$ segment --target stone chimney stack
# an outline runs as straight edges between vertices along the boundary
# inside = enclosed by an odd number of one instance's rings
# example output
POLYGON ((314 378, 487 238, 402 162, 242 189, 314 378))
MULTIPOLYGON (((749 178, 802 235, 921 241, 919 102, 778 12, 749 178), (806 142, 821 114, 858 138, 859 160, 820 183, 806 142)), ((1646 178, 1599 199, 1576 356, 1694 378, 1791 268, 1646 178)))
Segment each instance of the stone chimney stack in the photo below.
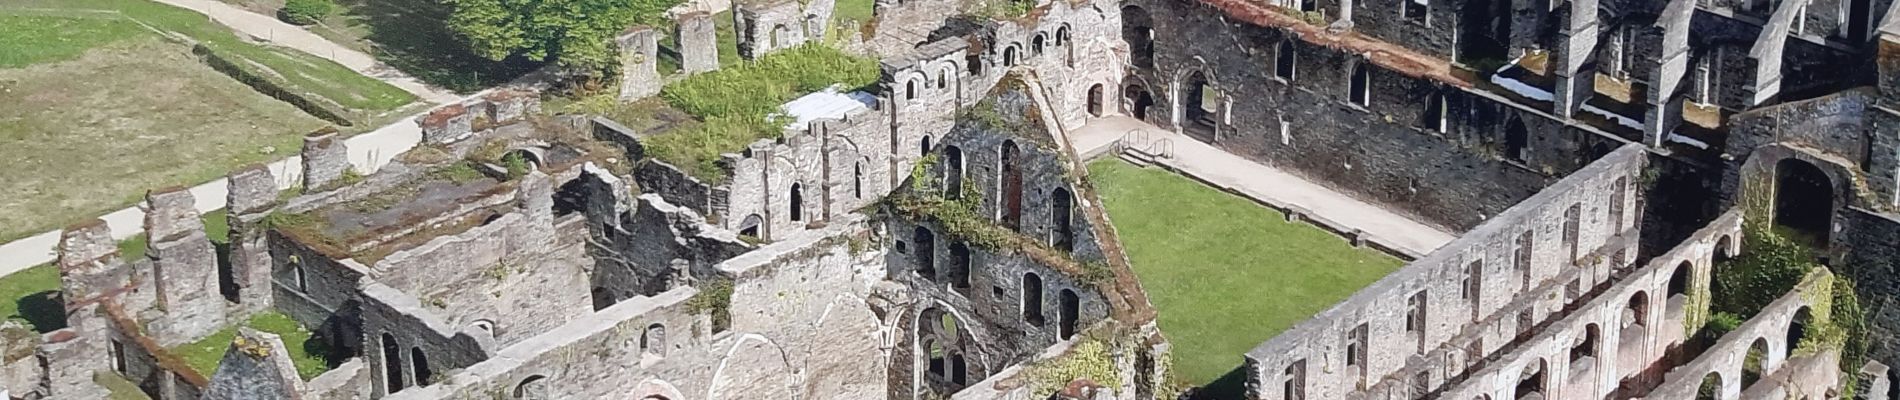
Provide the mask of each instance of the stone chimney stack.
POLYGON ((656 70, 658 32, 649 27, 640 26, 629 29, 615 40, 621 51, 622 72, 619 98, 623 101, 630 101, 658 94, 664 83, 656 70))
POLYGON ((184 188, 171 188, 147 193, 145 227, 148 237, 148 254, 153 261, 153 273, 157 289, 157 303, 164 312, 163 317, 150 322, 147 333, 163 345, 173 346, 190 342, 216 332, 224 326, 225 303, 220 291, 217 256, 213 245, 205 233, 203 223, 195 207, 195 198, 184 188))
POLYGON ((256 311, 269 308, 273 299, 271 282, 272 262, 266 239, 266 233, 261 223, 273 210, 278 194, 275 178, 267 168, 260 165, 256 165, 234 172, 228 177, 227 204, 228 239, 232 278, 238 288, 238 302, 245 310, 256 311))
POLYGON ((340 180, 351 167, 346 146, 338 137, 337 131, 331 126, 310 133, 305 136, 302 150, 303 184, 306 191, 321 191, 329 185, 340 180))

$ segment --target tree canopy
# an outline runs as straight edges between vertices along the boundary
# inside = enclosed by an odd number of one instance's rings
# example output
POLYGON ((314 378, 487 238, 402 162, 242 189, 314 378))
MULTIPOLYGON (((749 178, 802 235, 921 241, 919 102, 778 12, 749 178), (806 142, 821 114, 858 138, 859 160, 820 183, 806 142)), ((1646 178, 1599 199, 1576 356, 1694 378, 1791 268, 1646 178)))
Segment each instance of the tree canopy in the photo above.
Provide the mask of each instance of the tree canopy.
POLYGON ((616 52, 611 42, 616 34, 635 24, 657 24, 665 22, 662 13, 683 0, 442 0, 453 8, 447 24, 464 39, 475 54, 495 60, 516 56, 542 61, 555 62, 568 67, 605 70, 613 65, 616 52))

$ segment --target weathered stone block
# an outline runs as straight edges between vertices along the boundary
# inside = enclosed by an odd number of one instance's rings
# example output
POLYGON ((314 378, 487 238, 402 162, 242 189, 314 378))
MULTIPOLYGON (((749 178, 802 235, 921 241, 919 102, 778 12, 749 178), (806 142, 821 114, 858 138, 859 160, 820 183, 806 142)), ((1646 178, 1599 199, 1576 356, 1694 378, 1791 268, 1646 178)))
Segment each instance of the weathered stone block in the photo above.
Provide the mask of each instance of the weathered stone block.
POLYGON ((619 97, 622 101, 629 101, 658 94, 664 83, 657 71, 657 44, 659 33, 651 27, 635 27, 620 35, 615 41, 621 51, 621 62, 622 70, 619 97))
POLYGON ((676 37, 679 42, 682 70, 689 74, 713 71, 719 68, 717 41, 715 22, 711 14, 704 12, 694 12, 681 15, 676 24, 676 37))
POLYGON ((302 150, 303 182, 306 191, 319 191, 334 182, 338 182, 351 167, 347 149, 334 128, 327 127, 305 135, 302 150))
POLYGON ((427 143, 446 143, 461 139, 472 132, 474 116, 467 106, 460 104, 452 104, 437 109, 416 121, 422 130, 423 141, 427 143))

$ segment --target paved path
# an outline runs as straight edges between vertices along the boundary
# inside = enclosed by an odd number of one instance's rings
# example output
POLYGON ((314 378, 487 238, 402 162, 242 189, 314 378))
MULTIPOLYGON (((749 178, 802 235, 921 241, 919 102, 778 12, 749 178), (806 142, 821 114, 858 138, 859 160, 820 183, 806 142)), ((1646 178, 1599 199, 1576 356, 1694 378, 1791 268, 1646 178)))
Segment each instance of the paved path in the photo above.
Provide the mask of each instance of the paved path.
POLYGON ((213 20, 251 37, 277 45, 291 48, 331 60, 361 74, 378 79, 409 92, 424 100, 439 104, 457 101, 460 96, 446 90, 427 85, 395 69, 382 64, 372 56, 332 42, 301 27, 286 23, 273 17, 252 12, 215 0, 156 0, 162 3, 192 10, 207 15, 213 20))
POLYGON ((1319 184, 1227 152, 1201 142, 1131 118, 1118 116, 1096 119, 1069 134, 1079 154, 1090 154, 1105 150, 1134 130, 1146 131, 1153 141, 1168 140, 1174 144, 1174 157, 1158 160, 1203 180, 1234 189, 1248 196, 1273 204, 1296 207, 1350 229, 1360 230, 1377 242, 1422 256, 1454 239, 1455 234, 1435 228, 1381 207, 1362 201, 1319 184))

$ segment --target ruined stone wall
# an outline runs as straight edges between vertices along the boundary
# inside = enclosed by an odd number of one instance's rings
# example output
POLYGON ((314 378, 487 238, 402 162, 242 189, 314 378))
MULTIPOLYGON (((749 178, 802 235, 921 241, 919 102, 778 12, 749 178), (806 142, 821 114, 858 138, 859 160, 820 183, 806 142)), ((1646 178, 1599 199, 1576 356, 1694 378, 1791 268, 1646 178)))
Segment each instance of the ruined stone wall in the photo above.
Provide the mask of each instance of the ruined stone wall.
POLYGON ((1616 190, 1619 181, 1626 185, 1639 179, 1648 156, 1640 145, 1626 145, 1493 218, 1454 241, 1396 271, 1327 310, 1256 347, 1247 354, 1248 385, 1251 399, 1278 399, 1288 369, 1303 370, 1301 387, 1313 398, 1341 397, 1354 392, 1363 379, 1380 380, 1403 368, 1411 357, 1443 347, 1466 327, 1493 317, 1495 312, 1514 301, 1528 288, 1548 284, 1552 277, 1579 264, 1595 264, 1595 249, 1637 244, 1637 231, 1633 228, 1638 206, 1630 189, 1616 190), (1361 368, 1323 368, 1348 350, 1348 338, 1363 337, 1361 368), (1620 219, 1613 211, 1620 207, 1620 219))
POLYGON ((537 335, 591 311, 590 300, 586 292, 576 289, 587 287, 588 270, 593 266, 579 240, 556 243, 522 243, 522 238, 531 236, 523 231, 554 229, 521 213, 509 213, 487 224, 456 235, 439 237, 417 247, 392 254, 374 267, 376 281, 419 298, 450 326, 461 327, 483 320, 499 328, 494 338, 499 346, 504 346, 537 335))
POLYGON ((271 259, 274 264, 272 278, 275 287, 273 303, 277 309, 307 326, 322 326, 331 318, 354 301, 358 281, 371 273, 367 268, 352 260, 336 260, 286 237, 280 232, 272 231, 269 239, 271 259))
MULTIPOLYGON (((1718 340, 1695 359, 1670 371, 1663 382, 1651 392, 1649 398, 1694 398, 1707 376, 1718 376, 1720 385, 1719 398, 1781 398, 1826 397, 1820 394, 1829 391, 1837 380, 1831 379, 1797 382, 1782 382, 1776 379, 1763 379, 1750 386, 1743 385, 1744 360, 1752 346, 1761 346, 1760 370, 1764 378, 1771 377, 1793 361, 1812 356, 1794 354, 1795 343, 1787 343, 1796 318, 1810 318, 1806 325, 1813 328, 1826 320, 1828 310, 1824 305, 1831 297, 1832 281, 1835 277, 1824 268, 1817 268, 1806 276, 1801 283, 1718 340)), ((1821 369, 1830 372, 1839 370, 1836 362, 1819 364, 1799 363, 1803 369, 1821 369)))
POLYGON ((891 106, 884 109, 889 113, 891 144, 886 168, 891 172, 888 187, 896 188, 917 160, 929 153, 954 125, 954 117, 961 106, 987 92, 989 86, 978 76, 972 76, 967 69, 969 60, 967 56, 969 42, 958 36, 922 45, 909 58, 883 61, 882 91, 889 96, 891 106))
POLYGON ((809 42, 817 42, 824 39, 836 0, 815 0, 803 1, 781 0, 752 0, 748 1, 736 1, 733 5, 737 22, 739 54, 748 59, 756 59, 775 51, 793 47, 809 42))
MULTIPOLYGON (((1900 299, 1900 249, 1892 245, 1900 242, 1900 219, 1888 214, 1875 213, 1861 208, 1850 208, 1841 211, 1846 221, 1843 225, 1843 240, 1837 244, 1844 248, 1844 255, 1835 265, 1842 276, 1853 280, 1861 302, 1866 310, 1866 338, 1869 345, 1868 358, 1889 365, 1900 365, 1900 308, 1895 308, 1896 299, 1900 299)), ((1889 375, 1890 378, 1900 378, 1900 375, 1889 375)))
POLYGON ((981 101, 989 89, 1010 67, 1021 66, 1034 71, 1036 79, 1048 90, 1052 109, 1043 110, 1053 114, 1066 131, 1081 127, 1088 117, 1117 114, 1118 83, 1126 73, 1123 53, 1127 44, 1120 39, 1121 13, 1117 3, 1104 1, 1086 1, 1082 2, 1052 1, 1038 8, 1039 16, 1034 19, 998 22, 991 32, 994 41, 982 56, 992 69, 986 84, 973 86, 980 92, 966 93, 967 102, 981 101), (1090 91, 1094 91, 1100 106, 1092 111, 1089 107, 1090 91))
MULTIPOLYGON (((1578 305, 1555 316, 1555 320, 1534 331, 1517 330, 1504 332, 1533 335, 1514 342, 1508 335, 1495 341, 1509 346, 1490 345, 1509 350, 1486 359, 1468 358, 1464 364, 1447 369, 1462 379, 1433 375, 1429 392, 1444 398, 1518 398, 1528 393, 1512 393, 1527 373, 1544 372, 1541 391, 1548 398, 1617 398, 1645 395, 1617 391, 1624 382, 1641 382, 1658 376, 1652 366, 1687 339, 1691 318, 1706 319, 1708 300, 1691 301, 1710 297, 1712 264, 1720 257, 1739 254, 1743 221, 1742 212, 1733 209, 1669 251, 1640 265, 1602 287, 1586 291, 1587 301, 1567 300, 1578 305)), ((1413 393, 1405 398, 1418 398, 1426 393, 1413 393)), ((1393 389, 1408 387, 1411 382, 1404 382, 1393 389)))
POLYGON ((452 326, 439 315, 440 307, 391 287, 376 282, 366 282, 360 289, 360 302, 355 310, 360 326, 358 333, 362 345, 355 350, 364 356, 372 373, 372 393, 379 395, 416 388, 426 381, 441 378, 435 374, 467 367, 490 358, 499 347, 494 345, 493 336, 507 333, 512 327, 497 324, 486 327, 472 323, 465 326, 452 326), (417 377, 420 364, 426 365, 431 374, 417 377), (418 363, 415 353, 423 353, 426 363, 418 363))
MULTIPOLYGON (((1465 83, 1427 79, 1431 71, 1397 70, 1327 46, 1310 43, 1281 30, 1250 24, 1214 9, 1164 2, 1144 2, 1123 11, 1125 20, 1145 13, 1153 20, 1155 68, 1139 68, 1122 82, 1124 89, 1149 93, 1156 104, 1145 111, 1147 120, 1181 130, 1231 152, 1277 167, 1453 230, 1465 230, 1511 206, 1563 174, 1620 145, 1625 140, 1573 122, 1569 123, 1481 90, 1460 88, 1465 83), (1208 127, 1189 118, 1184 109, 1194 105, 1190 94, 1199 82, 1218 91, 1208 127), (1353 66, 1367 64, 1369 92, 1365 105, 1353 103, 1347 91, 1353 66), (1275 75, 1276 56, 1282 47, 1295 53, 1291 81, 1275 75), (1525 145, 1516 160, 1507 153, 1506 135, 1519 125, 1526 134, 1525 145)), ((1131 99, 1122 96, 1122 107, 1133 115, 1131 99)))
POLYGON ((689 304, 701 291, 684 285, 656 295, 630 298, 550 332, 500 350, 495 358, 470 366, 442 382, 393 394, 387 399, 485 399, 497 397, 556 398, 645 398, 657 395, 666 398, 745 399, 767 398, 812 399, 876 398, 886 391, 881 379, 883 316, 871 306, 872 286, 883 277, 875 262, 884 254, 869 238, 870 229, 860 221, 841 221, 825 229, 800 232, 764 248, 725 262, 716 268, 734 283, 732 297, 718 300, 731 305, 730 328, 715 333, 712 320, 689 304), (606 386, 599 382, 624 382, 606 386))
POLYGON ((738 158, 729 160, 731 179, 724 189, 726 209, 720 225, 732 231, 752 232, 758 239, 775 240, 840 214, 833 210, 855 210, 889 192, 888 177, 890 130, 879 109, 857 111, 839 120, 816 120, 806 129, 789 131, 778 141, 763 140, 754 143, 738 158))

